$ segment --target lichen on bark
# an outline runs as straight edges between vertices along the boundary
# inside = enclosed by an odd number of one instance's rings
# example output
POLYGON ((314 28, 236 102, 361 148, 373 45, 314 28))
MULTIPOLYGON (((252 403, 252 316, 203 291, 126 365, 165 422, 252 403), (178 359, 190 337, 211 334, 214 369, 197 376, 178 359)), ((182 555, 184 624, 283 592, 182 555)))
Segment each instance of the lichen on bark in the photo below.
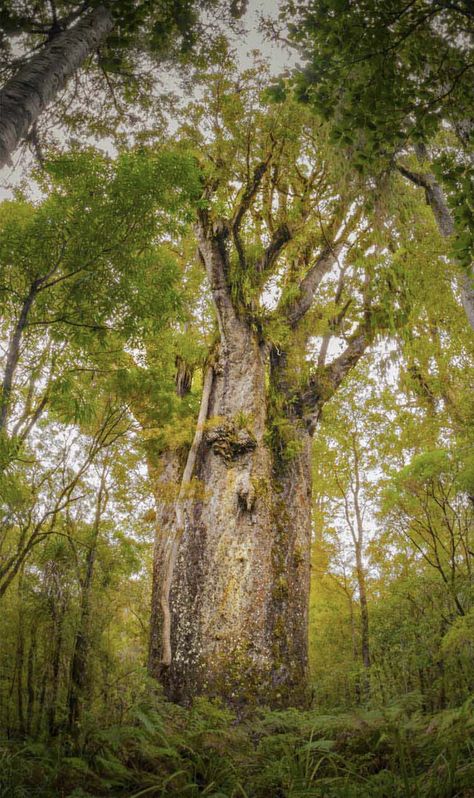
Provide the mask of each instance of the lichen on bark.
MULTIPOLYGON (((248 703, 282 707, 306 703, 307 637, 311 532, 311 441, 322 407, 361 356, 372 339, 368 304, 339 356, 326 365, 321 358, 316 370, 306 360, 312 325, 306 322, 322 280, 336 264, 349 235, 357 228, 359 217, 346 197, 325 196, 321 189, 325 174, 323 166, 301 181, 300 192, 293 202, 278 180, 284 157, 295 158, 294 129, 286 142, 287 128, 280 129, 281 143, 270 135, 249 167, 228 218, 213 208, 213 197, 219 186, 213 161, 213 178, 203 178, 203 202, 197 213, 196 234, 199 256, 206 273, 219 331, 219 348, 213 364, 214 376, 203 431, 196 454, 193 476, 204 488, 201 496, 184 500, 175 565, 169 591, 171 657, 160 673, 167 696, 173 700, 188 704, 197 695, 218 696, 241 712, 248 703), (269 278, 280 270, 294 290, 283 292, 281 300, 270 313, 261 304, 261 294, 269 278), (310 210, 319 201, 327 222, 324 231, 316 235, 310 210), (285 191, 280 207, 267 198, 285 191), (268 226, 262 234, 262 218, 268 226)), ((287 119, 287 125, 296 127, 301 135, 300 120, 287 119)), ((339 325, 350 305, 337 315, 339 325)), ((153 613, 159 615, 162 609, 155 601, 153 613)))

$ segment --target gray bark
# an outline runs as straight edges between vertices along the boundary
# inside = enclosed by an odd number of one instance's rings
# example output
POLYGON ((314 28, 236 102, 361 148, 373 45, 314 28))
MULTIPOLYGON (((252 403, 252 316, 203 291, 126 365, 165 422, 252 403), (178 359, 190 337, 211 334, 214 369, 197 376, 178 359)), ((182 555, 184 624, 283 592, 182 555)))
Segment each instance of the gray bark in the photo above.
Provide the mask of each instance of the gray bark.
MULTIPOLYGON (((442 188, 432 174, 415 173, 399 165, 398 170, 414 184, 424 188, 427 203, 431 207, 437 225, 441 235, 446 239, 455 233, 454 221, 442 188)), ((462 304, 470 327, 474 330, 474 265, 472 265, 468 273, 463 271, 460 277, 460 291, 462 304)))
MULTIPOLYGON (((300 459, 294 461, 289 472, 275 480, 273 456, 266 442, 268 415, 266 396, 266 375, 268 371, 268 350, 249 323, 233 306, 226 280, 225 228, 206 230, 201 226, 198 232, 200 250, 209 278, 218 317, 221 341, 219 355, 214 367, 205 428, 195 453, 194 476, 201 490, 183 503, 177 553, 169 591, 171 657, 161 663, 161 676, 168 697, 185 704, 198 694, 221 697, 238 709, 249 702, 276 705, 301 704, 305 687, 311 496, 310 489, 310 439, 307 433, 300 459)), ((162 548, 155 558, 163 575, 162 548)))
POLYGON ((266 423, 265 382, 265 352, 246 323, 235 318, 223 320, 222 327, 228 331, 233 326, 233 335, 228 348, 223 349, 215 374, 209 406, 208 427, 197 458, 195 477, 203 486, 203 496, 188 503, 170 595, 172 660, 164 677, 169 698, 186 702, 197 694, 224 696, 237 706, 247 700, 268 701, 273 687, 274 661, 271 630, 274 538, 271 493, 271 458, 264 439, 266 423))
POLYGON ((29 314, 34 301, 39 290, 39 281, 34 281, 30 288, 28 295, 23 302, 19 318, 17 322, 9 343, 7 354, 6 364, 1 387, 0 400, 0 433, 6 426, 10 405, 14 377, 20 356, 20 346, 23 334, 26 327, 29 314))
POLYGON ((99 46, 111 31, 114 23, 111 13, 104 6, 99 6, 70 29, 63 32, 51 41, 10 79, 0 92, 0 169, 9 162, 12 154, 20 142, 24 139, 43 111, 65 86, 70 78, 99 46))
MULTIPOLYGON (((180 514, 164 506, 160 513, 163 538, 177 543, 171 574, 163 542, 155 550, 150 672, 162 679, 168 699, 189 704, 196 695, 222 698, 239 712, 249 703, 278 707, 303 705, 308 699, 306 679, 311 530, 311 438, 319 410, 370 343, 370 333, 364 325, 356 333, 341 356, 324 368, 317 385, 311 385, 298 401, 284 353, 275 352, 262 338, 244 307, 233 301, 229 280, 228 244, 236 230, 223 219, 214 225, 204 212, 200 217, 197 232, 200 255, 208 275, 219 326, 220 349, 213 367, 212 387, 206 403, 208 416, 194 452, 193 469, 194 496, 181 496, 180 514), (269 445, 274 422, 267 381, 284 399, 283 413, 295 436, 290 457, 283 446, 269 445), (159 662, 160 628, 164 633, 164 654, 159 662), (163 606, 163 584, 166 589, 166 602, 163 606)), ((179 484, 178 468, 171 454, 167 476, 179 484)), ((313 280, 306 292, 316 291, 317 280, 313 280)))
POLYGON ((161 675, 162 643, 162 634, 163 620, 161 612, 161 598, 164 564, 164 557, 166 541, 172 534, 175 517, 175 503, 177 487, 180 483, 183 468, 181 452, 174 450, 168 450, 161 456, 161 462, 158 467, 148 462, 148 471, 152 483, 156 509, 155 538, 153 554, 152 589, 148 660, 148 671, 154 678, 159 679, 161 675))
POLYGON ((189 451, 181 482, 180 490, 176 502, 176 515, 173 534, 169 536, 165 543, 165 550, 163 556, 163 577, 160 601, 161 605, 163 622, 162 637, 162 666, 170 666, 172 657, 170 636, 171 636, 170 592, 175 569, 180 540, 184 530, 186 496, 189 491, 198 453, 203 439, 204 425, 207 419, 213 380, 213 367, 208 367, 204 380, 202 399, 193 442, 189 451))

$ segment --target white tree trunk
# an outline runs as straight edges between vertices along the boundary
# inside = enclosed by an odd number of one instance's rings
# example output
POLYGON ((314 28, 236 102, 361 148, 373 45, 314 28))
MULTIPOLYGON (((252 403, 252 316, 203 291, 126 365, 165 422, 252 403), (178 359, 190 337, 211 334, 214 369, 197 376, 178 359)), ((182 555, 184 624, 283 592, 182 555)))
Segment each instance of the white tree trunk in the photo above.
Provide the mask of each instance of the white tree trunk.
POLYGON ((114 22, 110 11, 100 6, 70 29, 65 31, 56 37, 49 43, 11 78, 0 92, 0 168, 9 163, 12 154, 22 139, 24 139, 43 111, 64 87, 71 77, 106 38, 113 28, 114 22))

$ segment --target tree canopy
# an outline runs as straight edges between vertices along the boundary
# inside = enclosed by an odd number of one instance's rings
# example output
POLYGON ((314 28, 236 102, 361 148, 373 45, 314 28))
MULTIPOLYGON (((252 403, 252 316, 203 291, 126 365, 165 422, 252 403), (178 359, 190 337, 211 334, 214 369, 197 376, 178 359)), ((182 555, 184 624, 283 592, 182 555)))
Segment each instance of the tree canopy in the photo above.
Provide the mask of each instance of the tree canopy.
POLYGON ((0 792, 8 796, 190 795, 355 798, 469 798, 472 791, 474 440, 472 285, 472 10, 469 2, 282 2, 278 19, 261 27, 299 52, 302 64, 275 77, 261 52, 243 70, 228 39, 245 9, 236 3, 4 2, 0 15, 2 66, 7 87, 41 58, 61 53, 97 12, 111 26, 86 54, 29 130, 38 160, 0 205, 0 792), (162 91, 157 63, 171 72, 162 91))

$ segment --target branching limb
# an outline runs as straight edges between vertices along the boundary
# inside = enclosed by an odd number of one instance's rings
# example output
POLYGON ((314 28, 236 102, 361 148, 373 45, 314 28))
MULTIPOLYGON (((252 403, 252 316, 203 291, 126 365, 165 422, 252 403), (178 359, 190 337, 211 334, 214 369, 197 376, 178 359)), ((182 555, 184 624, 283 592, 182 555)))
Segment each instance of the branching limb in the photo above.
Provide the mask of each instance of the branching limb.
POLYGON ((307 389, 303 391, 300 398, 303 414, 307 422, 309 430, 313 433, 319 419, 322 408, 327 401, 332 397, 345 377, 356 365, 371 343, 373 338, 373 332, 364 319, 350 338, 344 351, 334 360, 322 369, 318 369, 315 375, 310 378, 307 389))
MULTIPOLYGON (((455 232, 454 221, 443 190, 437 181, 434 175, 414 172, 397 163, 397 170, 415 185, 424 188, 427 203, 431 208, 440 233, 444 239, 452 236, 455 232)), ((463 272, 460 277, 461 300, 470 326, 474 331, 474 271, 471 265, 470 273, 463 272)))
POLYGON ((275 230, 270 242, 263 255, 256 264, 256 269, 259 274, 265 274, 269 271, 285 246, 292 239, 292 234, 288 225, 284 223, 275 230))

